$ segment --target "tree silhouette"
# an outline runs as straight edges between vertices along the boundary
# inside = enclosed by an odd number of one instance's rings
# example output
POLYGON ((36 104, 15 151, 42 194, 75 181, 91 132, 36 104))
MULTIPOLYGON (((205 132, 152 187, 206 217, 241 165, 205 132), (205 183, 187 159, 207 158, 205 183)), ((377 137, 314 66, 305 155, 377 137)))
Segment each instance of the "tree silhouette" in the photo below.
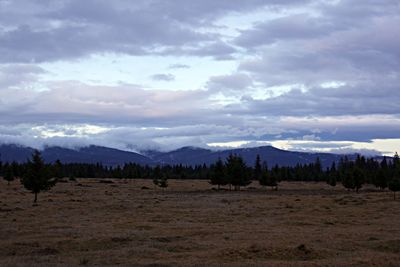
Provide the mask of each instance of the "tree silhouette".
POLYGON ((227 180, 225 167, 223 162, 220 157, 212 167, 211 165, 211 172, 210 183, 213 185, 217 185, 218 187, 218 191, 220 188, 220 186, 229 184, 228 183, 228 180, 227 180))
POLYGON ((153 173, 153 183, 155 186, 159 186, 161 174, 161 169, 159 165, 158 165, 154 168, 153 173))
POLYGON ((227 160, 226 169, 227 167, 227 173, 229 180, 230 183, 234 186, 235 190, 236 191, 240 190, 240 187, 249 185, 251 182, 250 175, 248 174, 248 170, 243 160, 240 156, 234 155, 230 155, 227 160))
POLYGON ((44 163, 40 153, 37 149, 32 156, 32 160, 28 160, 27 168, 21 180, 21 182, 27 190, 31 191, 35 195, 34 199, 34 203, 38 202, 37 201, 37 195, 42 191, 48 191, 56 184, 56 180, 51 178, 51 175, 49 175, 49 171, 47 167, 44 163))
POLYGON ((395 152, 395 154, 393 158, 393 165, 395 169, 399 167, 400 167, 400 158, 397 152, 395 152))
POLYGON ((163 189, 168 187, 168 180, 166 176, 164 174, 160 179, 158 185, 160 188, 164 188, 163 189))
POLYGON ((357 193, 358 193, 362 186, 365 180, 365 177, 363 172, 360 168, 356 167, 353 171, 353 180, 354 188, 352 189, 355 189, 357 193))
POLYGON ((314 172, 313 177, 312 177, 314 181, 320 181, 323 175, 322 170, 322 165, 319 157, 317 157, 314 164, 313 169, 314 169, 313 172, 314 172))
POLYGON ((163 189, 168 187, 168 182, 167 175, 165 169, 164 172, 158 164, 154 169, 153 174, 153 181, 154 185, 158 186, 163 189))
POLYGON ((277 179, 275 174, 271 171, 270 173, 266 167, 263 171, 261 176, 259 180, 260 185, 264 186, 268 186, 272 188, 273 189, 277 190, 278 184, 278 179, 277 179))
POLYGON ((11 184, 9 183, 13 181, 15 176, 13 170, 12 166, 7 164, 4 167, 5 171, 4 169, 4 180, 8 182, 8 186, 9 185, 11 184))
POLYGON ((382 190, 383 190, 388 186, 388 182, 389 178, 388 175, 388 171, 385 167, 385 169, 381 168, 381 170, 380 168, 376 174, 373 179, 373 183, 374 185, 382 190))
POLYGON ((396 199, 396 192, 400 191, 400 180, 399 178, 395 178, 391 180, 388 185, 389 189, 393 192, 394 200, 396 199))
POLYGON ((258 156, 257 154, 256 159, 254 167, 253 178, 254 180, 258 180, 258 182, 261 178, 263 174, 262 166, 261 164, 261 160, 259 154, 258 156))
POLYGON ((52 167, 53 175, 54 177, 58 179, 62 179, 63 178, 62 165, 61 161, 60 160, 56 160, 52 167))
POLYGON ((337 173, 336 166, 335 162, 333 162, 331 168, 329 169, 326 178, 327 176, 327 184, 334 187, 337 183, 337 173))

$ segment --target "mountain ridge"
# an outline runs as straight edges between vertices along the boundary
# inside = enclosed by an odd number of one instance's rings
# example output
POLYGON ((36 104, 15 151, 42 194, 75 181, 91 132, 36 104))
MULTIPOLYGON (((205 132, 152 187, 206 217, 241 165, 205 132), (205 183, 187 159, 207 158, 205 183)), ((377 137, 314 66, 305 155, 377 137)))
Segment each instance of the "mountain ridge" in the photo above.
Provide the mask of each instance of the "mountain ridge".
MULTIPOLYGON (((229 155, 234 154, 242 156, 247 165, 251 166, 254 164, 256 156, 260 155, 262 161, 266 161, 269 167, 277 165, 282 166, 294 166, 297 164, 307 164, 315 162, 318 157, 323 167, 328 167, 334 162, 338 162, 343 155, 327 153, 316 153, 289 151, 276 148, 272 146, 263 146, 248 148, 237 148, 218 150, 189 146, 166 152, 153 150, 141 151, 140 153, 99 146, 91 145, 89 146, 73 149, 56 146, 46 147, 41 150, 43 158, 47 162, 53 162, 58 159, 64 163, 87 163, 91 164, 100 163, 111 166, 120 165, 127 163, 135 163, 143 165, 154 165, 161 164, 178 165, 180 164, 190 166, 206 164, 210 165, 220 158, 225 160, 229 155)), ((0 161, 7 162, 26 162, 32 155, 34 148, 10 144, 0 146, 0 161)), ((346 155, 351 159, 355 158, 356 154, 346 155)))

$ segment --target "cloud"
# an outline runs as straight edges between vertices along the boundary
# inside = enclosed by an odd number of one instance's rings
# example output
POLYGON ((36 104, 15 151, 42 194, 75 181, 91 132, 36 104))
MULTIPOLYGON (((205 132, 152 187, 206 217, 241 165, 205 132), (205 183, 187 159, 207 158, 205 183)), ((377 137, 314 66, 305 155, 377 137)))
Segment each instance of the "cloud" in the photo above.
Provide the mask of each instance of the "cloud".
POLYGON ((386 84, 360 84, 356 86, 342 86, 338 88, 325 88, 317 87, 304 91, 300 89, 293 89, 276 97, 272 97, 263 99, 255 99, 248 97, 238 104, 233 104, 228 108, 233 113, 239 113, 256 114, 268 116, 341 116, 345 115, 392 114, 399 114, 400 108, 400 92, 397 85, 386 81, 386 84))
POLYGON ((122 53, 132 55, 142 55, 152 53, 172 53, 176 49, 200 56, 226 56, 234 50, 218 41, 219 37, 209 33, 201 33, 195 28, 204 23, 206 18, 211 20, 208 24, 219 17, 222 11, 227 12, 237 10, 250 10, 262 5, 262 1, 250 1, 246 4, 224 2, 219 4, 205 3, 200 5, 182 1, 137 1, 133 4, 128 1, 84 1, 73 0, 69 1, 44 1, 38 2, 26 1, 10 2, 2 1, 0 11, 0 40, 2 44, 0 48, 0 61, 5 63, 18 62, 24 63, 41 62, 78 58, 101 53, 122 53))
POLYGON ((366 0, 355 5, 354 1, 240 0, 200 1, 173 0, 135 1, 75 0, 39 1, 0 1, 0 139, 8 142, 66 144, 94 143, 136 149, 138 144, 150 147, 172 147, 181 145, 235 142, 272 142, 282 140, 325 143, 335 141, 360 142, 368 148, 367 143, 374 139, 398 138, 400 130, 400 39, 397 27, 400 23, 400 4, 394 0, 366 0), (136 86, 122 81, 117 85, 108 85, 100 76, 95 85, 84 82, 87 73, 72 75, 53 75, 49 64, 79 64, 101 54, 106 60, 116 55, 122 60, 115 63, 117 68, 132 74, 131 82, 144 85, 136 86), (155 74, 144 81, 129 69, 129 63, 142 56, 161 63, 149 72, 155 74), (191 88, 192 79, 204 89, 193 90, 171 90, 177 88, 191 88), (184 70, 186 84, 173 75, 184 70), (99 133, 88 131, 92 126, 107 129, 99 133), (216 69, 216 60, 224 69, 216 69), (168 88, 152 89, 160 84, 168 88))
POLYGON ((168 82, 173 81, 175 80, 175 76, 171 74, 155 74, 150 77, 150 78, 155 81, 164 81, 168 82))
POLYGON ((197 114, 201 112, 205 114, 210 113, 204 108, 207 103, 207 92, 202 90, 186 91, 147 90, 127 85, 115 86, 93 86, 77 82, 51 82, 47 91, 37 91, 18 89, 0 90, 0 99, 5 100, 0 108, 0 123, 16 122, 57 123, 86 122, 105 123, 145 123, 157 120, 161 123, 171 123, 178 118, 185 120, 188 116, 197 114))
MULTIPOLYGON (((273 104, 273 109, 283 109, 285 103, 272 99, 267 102, 248 102, 246 110, 240 106, 227 106, 210 103, 210 92, 202 90, 186 91, 145 90, 137 87, 124 85, 116 86, 96 86, 79 83, 65 82, 61 83, 52 83, 47 91, 36 91, 16 89, 0 90, 0 99, 8 99, 0 104, 0 125, 8 125, 5 129, 12 125, 29 125, 33 128, 48 132, 44 137, 72 137, 79 138, 75 125, 88 125, 109 129, 103 133, 87 133, 91 135, 111 135, 117 129, 126 135, 125 139, 133 143, 139 143, 143 140, 162 140, 163 144, 173 142, 174 138, 185 140, 203 139, 202 143, 233 141, 237 140, 264 141, 286 138, 291 139, 312 139, 321 141, 332 140, 365 141, 380 138, 396 138, 400 128, 400 116, 389 114, 364 115, 352 114, 346 116, 308 115, 299 113, 303 106, 301 94, 292 97, 301 103, 297 106, 292 103, 293 112, 271 112, 273 104), (144 129, 145 134, 139 139, 122 129, 144 129)), ((310 98, 304 97, 304 101, 310 98)))
POLYGON ((38 66, 30 64, 8 64, 6 65, 0 65, 0 90, 8 88, 25 88, 30 86, 34 83, 38 81, 41 75, 47 73, 44 69, 38 66))
POLYGON ((190 66, 185 64, 173 64, 169 66, 169 69, 190 69, 190 66))
POLYGON ((323 18, 312 17, 308 14, 294 14, 286 17, 283 17, 267 21, 257 24, 251 29, 241 31, 241 35, 235 40, 236 44, 248 48, 269 45, 276 42, 283 41, 289 41, 307 39, 320 37, 328 35, 333 31, 341 29, 335 29, 335 25, 334 23, 323 18))
POLYGON ((113 53, 133 55, 158 54, 175 54, 176 52, 203 57, 214 57, 218 59, 231 59, 235 49, 223 41, 223 36, 214 32, 215 22, 227 15, 241 13, 247 13, 264 8, 281 8, 292 5, 300 5, 310 1, 298 1, 289 0, 283 1, 276 1, 250 0, 245 2, 236 0, 226 1, 191 1, 175 0, 169 1, 157 0, 153 1, 139 0, 133 2, 125 0, 110 1, 100 0, 78 1, 80 0, 32 1, 22 0, 20 1, 0 1, 0 40, 2 44, 0 48, 0 62, 7 63, 15 62, 24 63, 57 61, 85 57, 96 54, 113 53))
POLYGON ((210 78, 207 84, 207 87, 211 90, 216 91, 237 90, 244 90, 252 85, 253 83, 252 79, 247 75, 243 73, 235 73, 231 75, 214 76, 210 78))
POLYGON ((257 81, 263 82, 267 86, 273 86, 283 84, 302 84, 314 86, 324 82, 334 81, 357 82, 369 79, 378 79, 382 77, 391 77, 399 71, 399 49, 400 39, 394 26, 400 23, 400 16, 394 10, 400 11, 400 6, 392 1, 383 1, 384 7, 372 1, 363 2, 360 13, 352 7, 350 1, 341 1, 335 5, 325 5, 321 8, 314 11, 318 16, 314 14, 295 14, 264 22, 242 31, 235 41, 239 45, 251 52, 255 50, 258 56, 252 59, 243 61, 239 67, 240 71, 247 71, 253 74, 257 81), (347 8, 356 14, 352 17, 348 17, 347 8))

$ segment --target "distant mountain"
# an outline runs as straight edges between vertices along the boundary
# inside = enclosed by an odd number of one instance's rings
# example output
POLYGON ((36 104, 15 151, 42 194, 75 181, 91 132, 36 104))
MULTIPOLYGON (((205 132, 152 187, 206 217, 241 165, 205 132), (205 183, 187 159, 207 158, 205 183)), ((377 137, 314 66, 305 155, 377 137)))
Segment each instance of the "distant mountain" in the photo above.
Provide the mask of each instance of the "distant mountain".
MULTIPOLYGON (((178 164, 189 165, 213 164, 218 158, 225 159, 231 154, 240 155, 249 166, 253 166, 257 155, 271 167, 275 165, 286 166, 293 166, 297 164, 307 164, 315 162, 319 157, 323 167, 329 166, 334 162, 338 162, 343 155, 339 155, 326 153, 312 153, 285 151, 271 146, 222 150, 217 151, 213 150, 194 147, 184 147, 170 152, 150 151, 145 151, 140 154, 116 149, 98 146, 89 146, 77 149, 71 149, 59 147, 48 147, 41 151, 46 162, 53 162, 58 159, 64 163, 100 163, 111 166, 120 165, 131 162, 143 165, 169 164, 172 165, 178 164)), ((32 148, 13 145, 0 145, 0 160, 4 162, 12 162, 10 161, 24 162, 31 157, 33 150, 32 148)), ((350 159, 354 159, 357 155, 348 155, 350 159)))
POLYGON ((163 164, 169 164, 176 165, 174 164, 190 165, 209 164, 215 162, 213 155, 213 151, 206 149, 194 147, 184 147, 173 151, 161 153, 161 152, 156 153, 153 151, 145 154, 156 162, 163 164))
MULTIPOLYGON (((102 163, 106 165, 121 165, 125 163, 132 162, 144 165, 147 164, 154 164, 153 160, 140 154, 111 148, 96 146, 90 146, 77 149, 71 149, 59 147, 47 147, 41 151, 43 157, 46 162, 53 162, 58 159, 64 163, 102 163)), ((34 149, 27 147, 23 147, 15 145, 0 145, 0 160, 6 162, 16 161, 17 162, 26 162, 31 156, 34 150, 34 149)))
POLYGON ((269 166, 279 165, 282 166, 294 166, 297 164, 307 164, 315 162, 317 158, 320 158, 321 164, 325 167, 330 166, 335 160, 335 162, 339 161, 342 156, 340 155, 325 153, 316 153, 294 152, 281 150, 271 146, 261 146, 263 147, 246 148, 217 151, 206 149, 191 147, 186 147, 166 153, 158 153, 146 154, 155 161, 164 164, 174 164, 193 165, 206 164, 208 165, 214 163, 218 158, 225 159, 231 154, 241 155, 247 165, 252 166, 254 163, 257 155, 260 155, 262 161, 266 161, 269 166))
POLYGON ((103 163, 107 165, 121 165, 125 163, 132 162, 144 165, 147 164, 153 164, 153 160, 147 157, 137 153, 131 152, 110 148, 98 146, 90 146, 88 147, 84 147, 77 150, 69 149, 58 147, 50 147, 43 149, 42 154, 44 159, 49 162, 53 162, 58 159, 65 163, 103 163))
POLYGON ((14 161, 20 163, 25 162, 31 157, 34 150, 34 149, 27 147, 25 147, 11 144, 9 145, 0 145, 0 161, 5 162, 10 162, 14 161))

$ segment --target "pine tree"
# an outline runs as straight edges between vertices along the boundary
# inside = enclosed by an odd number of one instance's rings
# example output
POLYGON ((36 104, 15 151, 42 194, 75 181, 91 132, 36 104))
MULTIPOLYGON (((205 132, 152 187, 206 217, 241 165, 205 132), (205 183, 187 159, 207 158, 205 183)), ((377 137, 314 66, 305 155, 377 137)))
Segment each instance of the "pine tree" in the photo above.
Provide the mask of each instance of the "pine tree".
POLYGON ((315 171, 313 179, 315 181, 320 181, 322 177, 322 165, 319 157, 318 156, 314 164, 314 173, 315 171))
POLYGON ((346 189, 353 189, 355 188, 355 184, 353 174, 353 169, 354 167, 351 162, 348 161, 347 157, 345 157, 344 161, 341 161, 340 164, 340 172, 342 184, 346 189))
POLYGON ((268 169, 264 169, 261 177, 259 180, 260 185, 264 186, 268 186, 272 188, 273 189, 277 190, 278 182, 276 178, 276 174, 272 173, 274 172, 269 172, 268 169))
POLYGON ((353 171, 354 188, 356 191, 358 193, 362 186, 365 180, 364 174, 362 170, 360 168, 356 167, 353 171))
POLYGON ((56 160, 52 168, 53 170, 53 176, 58 179, 62 179, 63 178, 62 165, 61 161, 60 160, 56 160))
POLYGON ((51 178, 51 175, 49 175, 49 171, 47 167, 44 163, 42 158, 40 152, 36 150, 32 156, 32 160, 28 161, 27 169, 22 178, 21 182, 27 190, 31 191, 35 195, 34 199, 34 203, 38 202, 37 201, 37 195, 42 191, 48 191, 56 184, 56 180, 51 178))
POLYGON ((230 155, 228 158, 226 166, 227 170, 227 175, 229 179, 230 184, 232 184, 237 192, 238 189, 239 191, 241 186, 246 186, 248 185, 252 182, 248 173, 248 170, 243 160, 240 156, 234 155, 230 155))
POLYGON ((396 192, 400 191, 400 179, 398 178, 394 178, 389 182, 388 186, 390 191, 391 190, 393 192, 394 200, 396 199, 396 192))
POLYGON ((388 179, 389 181, 388 173, 387 169, 380 168, 377 173, 374 177, 373 182, 374 185, 382 190, 384 190, 388 185, 388 179))
POLYGON ((331 168, 330 168, 326 177, 327 177, 327 184, 334 187, 337 183, 337 173, 336 166, 335 162, 333 162, 331 168))
POLYGON ((395 152, 395 154, 393 158, 393 164, 395 169, 399 167, 400 167, 400 160, 399 156, 397 152, 395 152))
POLYGON ((161 169, 159 165, 158 165, 154 168, 153 173, 153 183, 155 186, 159 186, 161 174, 161 169))
POLYGON ((218 191, 220 188, 220 186, 228 184, 228 180, 227 180, 225 167, 223 161, 219 158, 215 164, 211 167, 211 172, 210 183, 213 185, 217 185, 218 187, 218 191))
POLYGON ((153 173, 153 181, 154 185, 164 189, 168 187, 168 181, 167 172, 168 172, 166 168, 160 169, 162 168, 158 165, 154 168, 153 173))
POLYGON ((159 180, 158 186, 161 188, 163 188, 163 189, 168 187, 168 180, 166 176, 164 174, 159 180))
POLYGON ((255 163, 254 168, 253 179, 256 180, 260 180, 263 174, 262 166, 261 164, 261 160, 259 154, 258 156, 257 154, 255 163))
POLYGON ((11 165, 5 165, 4 172, 4 180, 8 182, 8 185, 10 185, 10 181, 11 183, 14 179, 14 174, 13 169, 11 165))
POLYGON ((386 188, 388 186, 388 182, 390 179, 390 175, 389 164, 387 163, 387 159, 388 158, 384 157, 380 164, 380 166, 378 166, 378 170, 373 177, 372 182, 374 185, 382 190, 386 188))

